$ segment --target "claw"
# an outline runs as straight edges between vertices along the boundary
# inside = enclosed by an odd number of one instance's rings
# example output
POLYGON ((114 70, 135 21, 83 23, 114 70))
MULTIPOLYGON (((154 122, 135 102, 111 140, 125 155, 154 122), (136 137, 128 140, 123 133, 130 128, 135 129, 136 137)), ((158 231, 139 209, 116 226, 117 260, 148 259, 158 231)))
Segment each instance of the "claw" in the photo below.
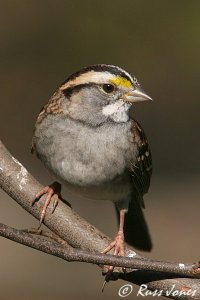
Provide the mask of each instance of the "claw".
POLYGON ((55 182, 49 186, 44 187, 44 188, 37 193, 35 198, 32 202, 32 206, 45 194, 47 194, 44 204, 42 207, 41 212, 38 230, 41 226, 43 221, 48 207, 52 199, 53 195, 57 195, 56 199, 54 199, 52 213, 55 211, 56 207, 58 204, 61 191, 61 185, 57 182, 55 182))
MULTIPOLYGON (((104 249, 102 253, 106 254, 107 253, 111 250, 114 249, 114 253, 113 254, 117 256, 124 256, 125 251, 124 250, 124 237, 123 232, 119 231, 114 241, 113 241, 104 249)), ((114 268, 113 266, 108 266, 110 267, 105 266, 106 270, 107 268, 106 276, 110 278, 113 272, 114 268)), ((107 277, 106 281, 107 282, 110 280, 107 277)))
MULTIPOLYGON (((114 240, 104 249, 102 253, 107 253, 113 249, 114 249, 114 253, 113 254, 117 256, 124 256, 125 252, 124 247, 124 235, 123 230, 124 222, 124 218, 126 210, 125 209, 121 209, 120 212, 120 224, 118 233, 114 240)), ((114 268, 113 266, 104 266, 104 273, 106 273, 105 280, 104 284, 102 289, 104 289, 105 285, 111 278, 113 274, 114 268)))
POLYGON ((102 286, 102 293, 103 293, 107 282, 105 279, 102 286))
POLYGON ((53 204, 52 213, 53 214, 57 206, 59 201, 59 197, 56 197, 54 200, 53 204))

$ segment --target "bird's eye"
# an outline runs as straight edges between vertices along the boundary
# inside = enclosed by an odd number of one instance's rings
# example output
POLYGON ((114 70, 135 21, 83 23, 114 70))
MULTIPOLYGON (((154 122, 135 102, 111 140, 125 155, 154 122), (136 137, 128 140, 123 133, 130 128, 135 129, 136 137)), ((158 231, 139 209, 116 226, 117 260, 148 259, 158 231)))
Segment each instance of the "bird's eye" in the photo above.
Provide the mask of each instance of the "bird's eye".
POLYGON ((104 92, 108 93, 112 93, 115 89, 114 85, 110 84, 103 84, 102 89, 103 87, 104 92))

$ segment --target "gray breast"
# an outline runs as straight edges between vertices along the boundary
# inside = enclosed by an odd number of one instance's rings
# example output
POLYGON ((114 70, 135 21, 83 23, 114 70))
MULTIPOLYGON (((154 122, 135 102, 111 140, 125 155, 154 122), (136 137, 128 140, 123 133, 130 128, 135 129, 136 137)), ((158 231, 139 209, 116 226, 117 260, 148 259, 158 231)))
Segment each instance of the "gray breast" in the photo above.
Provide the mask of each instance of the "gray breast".
POLYGON ((100 185, 106 182, 112 181, 117 175, 123 174, 130 160, 134 162, 137 152, 135 144, 131 142, 131 137, 130 130, 131 122, 123 123, 107 123, 96 128, 92 128, 68 119, 63 120, 60 116, 53 115, 46 118, 38 127, 35 132, 36 150, 38 155, 48 168, 57 176, 66 182, 81 186, 89 186, 100 185))

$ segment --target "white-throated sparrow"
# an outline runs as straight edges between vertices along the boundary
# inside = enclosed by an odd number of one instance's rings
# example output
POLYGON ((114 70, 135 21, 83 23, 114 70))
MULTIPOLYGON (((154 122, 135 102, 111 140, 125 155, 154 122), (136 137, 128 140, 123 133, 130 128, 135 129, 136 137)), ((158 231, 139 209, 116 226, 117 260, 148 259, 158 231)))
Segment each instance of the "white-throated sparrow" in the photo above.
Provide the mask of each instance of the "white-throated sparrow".
MULTIPOLYGON (((131 245, 144 250, 150 250, 152 246, 150 237, 142 210, 144 206, 143 195, 148 191, 152 170, 151 153, 144 133, 138 122, 130 118, 129 111, 133 103, 152 99, 142 90, 138 81, 125 71, 117 66, 101 64, 87 67, 71 75, 56 91, 41 111, 37 119, 33 139, 33 149, 44 164, 57 178, 59 182, 63 182, 69 190, 84 197, 95 199, 110 200, 114 202, 118 212, 119 222, 119 230, 115 239, 103 252, 107 252, 113 248, 116 255, 124 255, 124 240, 131 245)), ((46 193, 48 194, 41 217, 41 223, 44 217, 46 208, 55 190, 55 185, 44 189, 38 194, 37 198, 46 193)))

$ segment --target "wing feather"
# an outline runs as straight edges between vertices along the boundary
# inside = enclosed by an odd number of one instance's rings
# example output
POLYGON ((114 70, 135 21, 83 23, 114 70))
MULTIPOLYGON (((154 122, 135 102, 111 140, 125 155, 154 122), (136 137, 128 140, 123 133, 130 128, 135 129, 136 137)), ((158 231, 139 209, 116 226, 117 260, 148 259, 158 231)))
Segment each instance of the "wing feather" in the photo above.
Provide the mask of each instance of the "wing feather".
POLYGON ((152 173, 152 160, 150 148, 146 137, 144 131, 140 125, 136 120, 132 120, 132 130, 133 142, 138 144, 138 154, 136 160, 136 162, 131 162, 130 169, 129 169, 131 173, 133 180, 132 180, 135 191, 137 192, 139 197, 142 198, 143 195, 148 192, 149 187, 152 173))

